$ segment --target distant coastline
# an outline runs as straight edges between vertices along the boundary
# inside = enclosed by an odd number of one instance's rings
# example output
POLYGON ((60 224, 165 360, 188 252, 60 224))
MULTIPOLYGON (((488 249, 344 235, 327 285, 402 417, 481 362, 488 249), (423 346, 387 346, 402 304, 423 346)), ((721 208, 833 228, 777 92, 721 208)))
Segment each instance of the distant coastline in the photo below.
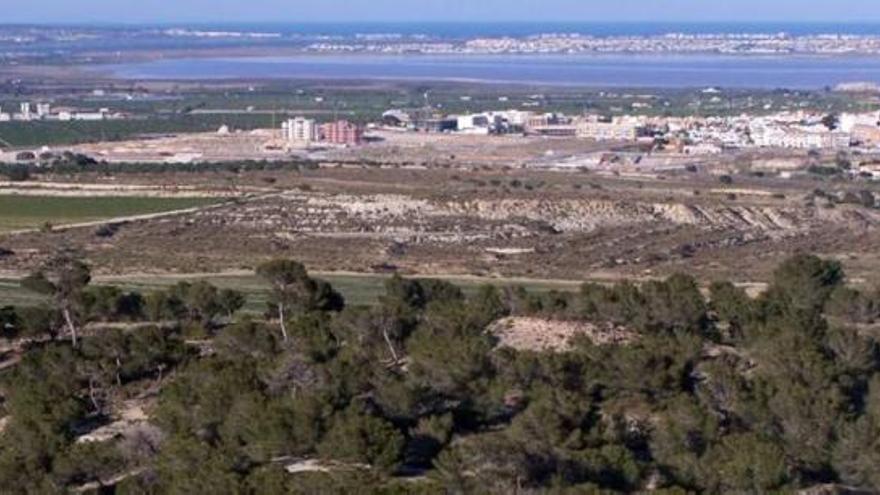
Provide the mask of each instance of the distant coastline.
POLYGON ((155 80, 318 79, 421 80, 583 86, 695 87, 708 86, 813 89, 854 82, 880 83, 880 23, 387 23, 286 24, 282 23, 203 23, 196 24, 40 26, 0 25, 0 73, 15 74, 27 67, 70 67, 100 77, 155 80))
POLYGON ((97 26, 44 26, 0 25, 0 64, 49 60, 84 61, 121 58, 140 53, 172 54, 179 51, 249 49, 273 49, 294 50, 307 53, 478 54, 623 54, 634 53, 707 54, 737 54, 880 55, 880 24, 827 25, 823 24, 589 24, 578 23, 504 24, 422 24, 265 24, 97 26))

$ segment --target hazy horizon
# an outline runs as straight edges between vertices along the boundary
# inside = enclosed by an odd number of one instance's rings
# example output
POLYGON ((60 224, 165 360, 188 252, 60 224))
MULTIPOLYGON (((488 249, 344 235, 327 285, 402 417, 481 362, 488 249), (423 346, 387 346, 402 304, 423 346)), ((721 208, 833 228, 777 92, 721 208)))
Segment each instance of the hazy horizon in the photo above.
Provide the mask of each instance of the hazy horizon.
POLYGON ((144 20, 122 21, 100 20, 15 21, 1 20, 0 26, 39 26, 43 25, 66 26, 133 26, 194 25, 231 26, 250 25, 261 26, 324 25, 504 25, 605 25, 609 24, 626 25, 716 25, 720 26, 739 25, 771 26, 778 25, 802 25, 825 26, 836 24, 847 26, 852 25, 880 25, 879 19, 859 20, 855 19, 830 21, 769 19, 752 21, 740 20, 641 20, 616 19, 594 20, 574 20, 552 19, 536 21, 524 20, 348 20, 278 20, 259 19, 233 21, 216 19, 194 20, 144 20))
POLYGON ((147 6, 109 0, 35 0, 18 5, 4 15, 3 24, 44 24, 120 23, 124 24, 217 23, 230 21, 254 23, 271 22, 282 23, 443 22, 657 22, 692 23, 712 22, 797 23, 863 23, 880 22, 880 8, 875 0, 842 0, 834 2, 799 0, 743 0, 736 2, 706 2, 702 0, 666 0, 660 9, 654 0, 618 0, 614 2, 585 2, 578 0, 542 0, 538 9, 534 0, 482 0, 478 2, 467 0, 353 0, 342 3, 309 3, 294 5, 282 0, 191 0, 184 2, 154 0, 147 6))

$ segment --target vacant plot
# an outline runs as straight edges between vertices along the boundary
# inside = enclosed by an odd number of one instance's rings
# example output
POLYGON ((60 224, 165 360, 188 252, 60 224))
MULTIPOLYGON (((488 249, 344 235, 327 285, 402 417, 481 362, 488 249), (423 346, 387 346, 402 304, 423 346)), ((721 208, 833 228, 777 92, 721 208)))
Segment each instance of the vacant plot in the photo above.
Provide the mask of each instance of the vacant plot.
POLYGON ((571 348, 573 339, 578 336, 586 337, 596 345, 616 345, 629 343, 636 339, 636 334, 629 329, 611 324, 599 324, 583 321, 565 321, 528 317, 509 317, 498 321, 491 325, 488 330, 498 338, 499 346, 511 348, 522 351, 541 351, 562 352, 571 348))
POLYGON ((68 197, 0 195, 0 232, 39 227, 46 224, 57 225, 94 221, 118 217, 151 214, 190 208, 216 203, 217 199, 205 198, 161 198, 139 197, 68 197))

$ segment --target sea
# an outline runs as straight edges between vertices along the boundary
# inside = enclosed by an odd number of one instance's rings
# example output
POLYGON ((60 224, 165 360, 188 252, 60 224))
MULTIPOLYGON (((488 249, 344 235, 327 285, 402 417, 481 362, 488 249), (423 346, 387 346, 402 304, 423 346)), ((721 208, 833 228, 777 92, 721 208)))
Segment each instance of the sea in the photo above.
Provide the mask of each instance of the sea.
MULTIPOLYGON (((122 79, 163 80, 252 79, 402 80, 573 86, 685 88, 695 87, 816 89, 854 82, 880 82, 880 56, 736 55, 677 54, 469 55, 377 55, 371 54, 337 55, 316 55, 197 58, 173 58, 105 66, 100 69, 122 79)), ((422 35, 435 39, 460 39, 505 36, 519 37, 545 33, 577 33, 598 36, 650 36, 671 33, 701 34, 708 33, 786 33, 796 35, 827 34, 880 35, 880 24, 857 23, 540 23, 383 23, 334 24, 220 24, 176 26, 189 29, 279 33, 286 37, 323 35, 347 37, 363 34, 383 34, 422 35)))

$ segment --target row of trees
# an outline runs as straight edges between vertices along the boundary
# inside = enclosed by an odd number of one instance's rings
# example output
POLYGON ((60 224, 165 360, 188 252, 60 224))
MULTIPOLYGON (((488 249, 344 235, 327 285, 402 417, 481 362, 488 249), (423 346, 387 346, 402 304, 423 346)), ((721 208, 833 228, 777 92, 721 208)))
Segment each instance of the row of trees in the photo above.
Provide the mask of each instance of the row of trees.
POLYGON ((90 286, 91 274, 89 267, 77 258, 74 253, 65 251, 52 258, 41 268, 22 280, 22 288, 46 296, 49 304, 35 308, 22 308, 16 312, 7 307, 7 324, 3 330, 5 337, 57 337, 63 333, 70 338, 73 347, 78 347, 79 336, 85 326, 90 323, 133 322, 151 321, 157 323, 169 322, 194 324, 208 330, 229 323, 246 302, 242 292, 229 289, 220 289, 206 282, 181 282, 165 291, 157 291, 144 296, 136 292, 125 292, 113 286, 90 286))
MULTIPOLYGON (((320 162, 304 158, 297 158, 284 161, 250 160, 219 162, 201 162, 192 164, 140 162, 113 163, 96 160, 88 156, 69 152, 59 154, 23 152, 17 158, 21 163, 0 163, 0 175, 12 181, 23 181, 42 174, 70 174, 93 173, 106 175, 223 172, 239 173, 261 171, 300 171, 315 170, 320 167, 320 162)), ((384 163, 373 160, 343 160, 334 163, 341 165, 353 165, 371 167, 379 167, 384 163)))
MULTIPOLYGON (((105 321, 151 320, 155 323, 87 332, 78 338, 34 343, 3 377, 4 410, 9 424, 0 435, 0 485, 21 493, 60 490, 98 479, 120 478, 113 483, 117 493, 426 493, 625 492, 652 490, 662 493, 766 493, 830 483, 880 490, 880 354, 870 326, 880 315, 880 294, 848 288, 839 263, 799 255, 779 267, 767 292, 755 299, 730 283, 713 283, 706 298, 692 278, 681 275, 643 284, 585 285, 579 293, 530 293, 522 289, 486 287, 467 297, 457 286, 438 281, 391 278, 373 307, 352 307, 327 283, 311 278, 301 264, 287 260, 272 261, 256 270, 272 289, 266 314, 235 314, 242 301, 223 307, 221 291, 197 282, 142 296, 104 289, 109 299, 141 298, 140 311, 100 311, 105 321), (486 327, 509 314, 626 325, 639 336, 630 344, 597 346, 582 337, 567 352, 529 352, 500 348, 486 327), (105 442, 77 443, 75 438, 145 389, 158 391, 148 422, 105 442), (191 345, 188 329, 196 324, 206 330, 197 348, 191 345), (309 469, 311 459, 323 463, 320 470, 309 469)), ((78 329, 86 308, 64 300, 93 292, 75 259, 64 278, 47 268, 26 283, 52 295, 51 311, 63 314, 58 324, 66 329, 65 308, 78 329)), ((22 319, 20 307, 0 312, 8 329, 22 319)))

